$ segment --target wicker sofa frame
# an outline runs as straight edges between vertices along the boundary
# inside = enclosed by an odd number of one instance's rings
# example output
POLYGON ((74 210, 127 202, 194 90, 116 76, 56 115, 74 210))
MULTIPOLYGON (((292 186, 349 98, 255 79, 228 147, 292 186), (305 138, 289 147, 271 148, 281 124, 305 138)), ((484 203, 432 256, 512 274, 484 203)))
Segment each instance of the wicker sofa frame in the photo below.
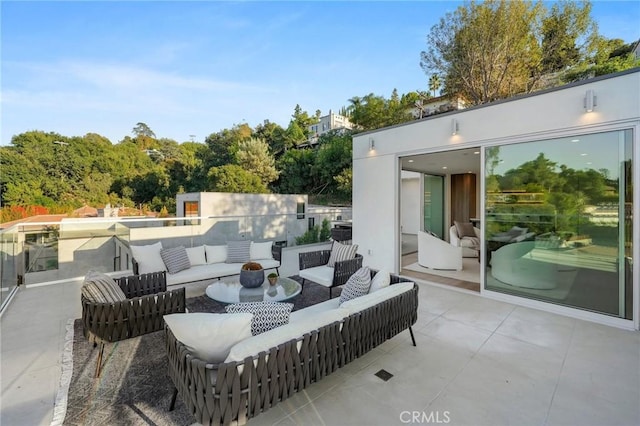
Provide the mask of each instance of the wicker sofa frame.
POLYGON ((126 296, 127 300, 114 303, 99 303, 91 302, 81 295, 82 311, 83 333, 86 338, 96 346, 100 345, 96 367, 95 377, 100 377, 105 343, 115 342, 157 331, 162 330, 164 326, 163 316, 172 313, 185 313, 186 299, 185 287, 169 291, 166 290, 166 272, 159 272, 119 278, 115 280, 126 296))
MULTIPOLYGON (((339 286, 344 285, 347 281, 356 271, 362 267, 363 255, 357 254, 353 259, 335 262, 332 285, 329 288, 329 298, 332 298, 332 288, 339 286)), ((299 270, 320 266, 327 265, 331 254, 331 250, 321 250, 317 251, 305 252, 299 254, 299 270)), ((302 288, 304 291, 304 285, 305 279, 303 279, 302 288)))
MULTIPOLYGON (((206 425, 217 425, 242 424, 264 412, 371 350, 402 331, 409 329, 414 347, 415 341, 411 327, 417 321, 418 287, 415 283, 412 289, 319 329, 250 357, 241 362, 231 362, 214 365, 197 358, 175 337, 169 328, 165 327, 166 343, 169 365, 169 375, 175 386, 170 411, 174 406, 178 393, 196 422, 206 425)), ((392 284, 409 280, 392 275, 392 284)))

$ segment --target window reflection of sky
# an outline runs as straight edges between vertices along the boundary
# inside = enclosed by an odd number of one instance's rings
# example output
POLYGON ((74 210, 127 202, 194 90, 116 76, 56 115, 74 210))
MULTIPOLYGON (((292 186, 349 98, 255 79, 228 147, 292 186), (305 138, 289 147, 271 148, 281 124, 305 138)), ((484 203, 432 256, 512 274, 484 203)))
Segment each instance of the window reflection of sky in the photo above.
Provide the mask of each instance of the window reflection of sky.
MULTIPOLYGON (((620 162, 618 149, 619 143, 624 134, 623 130, 589 135, 584 135, 555 139, 500 146, 498 157, 500 161, 494 170, 494 174, 503 175, 510 169, 516 169, 524 163, 535 160, 541 152, 546 158, 557 164, 558 168, 563 164, 575 170, 587 170, 592 169, 598 171, 602 169, 609 169, 609 178, 615 179, 619 177, 620 162)), ((491 170, 487 162, 487 173, 491 170)))

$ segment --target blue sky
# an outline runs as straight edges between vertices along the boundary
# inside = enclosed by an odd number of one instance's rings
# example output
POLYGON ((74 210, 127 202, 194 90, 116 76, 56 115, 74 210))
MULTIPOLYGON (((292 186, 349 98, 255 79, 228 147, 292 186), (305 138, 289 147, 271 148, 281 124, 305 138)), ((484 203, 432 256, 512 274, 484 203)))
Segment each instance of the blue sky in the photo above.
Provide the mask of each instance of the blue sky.
MULTIPOLYGON (((224 2, 210 1, 188 2, 92 2, 26 2, 1 1, 1 145, 8 145, 13 135, 32 130, 54 131, 66 136, 81 136, 92 131, 117 142, 129 135, 137 122, 145 122, 157 135, 183 142, 191 138, 202 142, 207 135, 246 121, 252 127, 266 119, 286 127, 296 103, 311 114, 319 109, 324 114, 348 104, 348 98, 374 93, 388 98, 395 87, 401 93, 428 88, 427 77, 418 64, 430 28, 461 3, 452 1, 376 2, 224 2)), ((640 1, 593 1, 593 15, 603 36, 621 38, 628 42, 640 39, 640 1)))

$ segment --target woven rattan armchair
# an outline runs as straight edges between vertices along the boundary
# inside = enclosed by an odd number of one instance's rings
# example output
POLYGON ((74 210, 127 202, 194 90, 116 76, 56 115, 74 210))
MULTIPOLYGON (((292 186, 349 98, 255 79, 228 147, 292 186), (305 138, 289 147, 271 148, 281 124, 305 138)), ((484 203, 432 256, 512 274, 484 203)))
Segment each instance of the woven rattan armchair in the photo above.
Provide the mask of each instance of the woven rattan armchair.
POLYGON ((347 281, 356 271, 362 267, 363 257, 359 253, 352 259, 336 262, 333 268, 327 266, 331 254, 331 250, 321 250, 319 251, 305 252, 299 254, 299 268, 302 279, 303 289, 305 280, 309 280, 317 283, 329 288, 329 298, 332 298, 332 288, 339 286, 344 285, 347 281))
POLYGON ((102 368, 102 360, 105 343, 111 343, 161 330, 164 326, 163 316, 168 314, 185 312, 186 301, 185 288, 167 291, 166 286, 166 273, 162 272, 152 273, 119 278, 116 281, 127 297, 127 300, 114 303, 94 303, 81 296, 83 330, 84 336, 96 346, 100 346, 97 360, 95 376, 99 378, 102 368))

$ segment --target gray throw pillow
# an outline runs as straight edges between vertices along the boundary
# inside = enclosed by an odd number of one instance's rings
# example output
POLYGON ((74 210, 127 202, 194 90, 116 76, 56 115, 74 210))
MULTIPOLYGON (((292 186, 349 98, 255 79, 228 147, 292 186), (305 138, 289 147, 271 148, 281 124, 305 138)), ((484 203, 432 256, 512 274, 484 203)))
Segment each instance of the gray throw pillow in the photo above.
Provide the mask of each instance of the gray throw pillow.
POLYGON ((369 267, 365 266, 356 271, 348 280, 344 286, 340 295, 339 304, 356 298, 364 295, 368 293, 371 285, 371 276, 369 267))
POLYGON ((476 237, 475 231, 473 225, 469 222, 460 222, 454 221, 454 224, 456 228, 458 235, 459 238, 462 238, 466 236, 469 237, 476 237))
POLYGON ((226 263, 245 263, 250 261, 250 256, 251 240, 245 240, 241 241, 227 241, 227 254, 226 263))
POLYGON ((293 308, 293 303, 267 302, 248 302, 229 305, 225 307, 226 313, 252 313, 253 317, 251 323, 251 332, 253 336, 260 334, 285 324, 288 324, 290 314, 293 308))
POLYGON ((162 259, 166 266, 169 273, 174 274, 183 270, 191 268, 191 264, 188 255, 184 246, 181 246, 173 248, 163 248, 160 252, 162 259))

